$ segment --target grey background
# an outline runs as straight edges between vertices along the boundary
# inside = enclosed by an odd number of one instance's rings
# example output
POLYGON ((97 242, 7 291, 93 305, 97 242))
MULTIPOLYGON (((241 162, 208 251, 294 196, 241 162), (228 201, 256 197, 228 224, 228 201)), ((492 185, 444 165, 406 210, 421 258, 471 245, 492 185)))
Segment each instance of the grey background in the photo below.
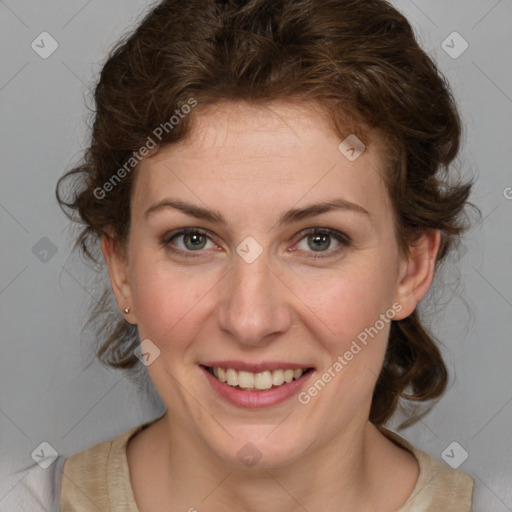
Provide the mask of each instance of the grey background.
MULTIPOLYGON (((32 451, 45 440, 64 457, 112 437, 125 430, 159 415, 162 406, 141 392, 121 373, 108 370, 95 363, 85 368, 91 358, 92 332, 82 332, 96 276, 70 251, 74 235, 53 196, 57 178, 77 162, 87 142, 89 92, 109 48, 150 4, 142 0, 73 0, 64 1, 0 0, 1 67, 0 90, 1 124, 0 140, 1 152, 0 225, 2 241, 0 272, 0 450, 4 461, 15 455, 28 466, 32 451), (60 46, 48 59, 42 59, 30 46, 43 30, 49 32, 60 46)), ((452 374, 449 390, 428 417, 400 434, 441 461, 441 453, 455 440, 470 454, 459 468, 475 477, 474 510, 512 511, 512 339, 512 248, 510 223, 512 210, 511 136, 512 120, 512 0, 492 0, 401 0, 393 2, 410 20, 424 49, 432 55, 450 82, 463 117, 465 129, 462 153, 456 165, 466 177, 477 176, 473 199, 482 212, 483 221, 470 232, 459 252, 445 265, 446 288, 434 287, 423 307, 431 316, 431 325, 443 343, 443 351, 452 374), (470 45, 457 59, 445 53, 442 42, 456 30, 470 45)), ((23 472, 8 474, 3 467, 0 508, 8 502, 10 492, 24 477, 23 472)))

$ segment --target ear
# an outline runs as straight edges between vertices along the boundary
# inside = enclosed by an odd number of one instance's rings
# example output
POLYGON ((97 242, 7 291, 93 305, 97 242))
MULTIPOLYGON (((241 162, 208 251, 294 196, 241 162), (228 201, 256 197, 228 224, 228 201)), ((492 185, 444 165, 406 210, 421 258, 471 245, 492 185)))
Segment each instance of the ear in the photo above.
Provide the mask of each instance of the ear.
POLYGON ((441 237, 439 230, 428 229, 430 230, 424 230, 417 242, 409 248, 409 253, 400 264, 399 280, 395 300, 403 306, 400 312, 395 316, 394 320, 400 320, 410 315, 415 309, 418 302, 422 299, 429 289, 434 277, 436 258, 439 250, 441 237))
POLYGON ((110 279, 112 289, 118 306, 124 319, 135 325, 136 321, 135 313, 132 307, 132 303, 131 289, 128 271, 128 262, 127 258, 117 245, 113 230, 109 225, 105 230, 102 236, 101 244, 102 252, 108 268, 110 279), (124 313, 124 308, 130 308, 129 313, 124 313))

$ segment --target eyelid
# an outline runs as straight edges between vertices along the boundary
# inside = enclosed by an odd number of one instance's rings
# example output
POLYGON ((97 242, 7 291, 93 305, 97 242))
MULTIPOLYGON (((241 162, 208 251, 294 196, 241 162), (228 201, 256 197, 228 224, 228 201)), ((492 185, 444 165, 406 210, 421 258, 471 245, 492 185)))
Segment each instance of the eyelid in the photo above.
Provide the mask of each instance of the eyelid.
POLYGON ((197 233, 206 236, 212 240, 212 235, 206 230, 202 228, 188 227, 183 227, 185 228, 180 228, 173 231, 164 235, 162 239, 162 243, 169 243, 172 239, 184 234, 191 233, 197 233))
POLYGON ((306 236, 313 234, 327 234, 332 236, 342 243, 350 243, 351 241, 350 237, 344 233, 340 231, 331 228, 321 227, 315 227, 311 228, 307 228, 299 232, 296 236, 300 236, 299 241, 306 236))

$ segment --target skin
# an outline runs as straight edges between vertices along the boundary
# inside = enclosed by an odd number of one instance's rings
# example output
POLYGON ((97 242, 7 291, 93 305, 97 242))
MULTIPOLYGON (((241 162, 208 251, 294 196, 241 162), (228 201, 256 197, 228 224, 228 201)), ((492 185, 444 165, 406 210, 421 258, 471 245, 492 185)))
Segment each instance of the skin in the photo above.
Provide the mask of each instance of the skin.
POLYGON ((294 397, 272 407, 248 410, 227 403, 213 391, 198 364, 206 360, 287 361, 315 367, 318 377, 349 349, 353 340, 395 304, 402 306, 394 321, 410 315, 432 282, 439 243, 439 231, 425 232, 406 258, 399 255, 390 200, 383 181, 383 155, 373 143, 352 163, 337 149, 341 140, 312 108, 282 102, 256 107, 241 103, 222 103, 199 112, 190 137, 147 158, 137 169, 131 203, 131 226, 125 254, 108 235, 103 236, 102 247, 119 309, 131 308, 126 320, 138 326, 140 340, 151 339, 161 354, 146 368, 169 413, 133 438, 127 448, 132 487, 141 512, 192 509, 214 511, 223 507, 247 511, 348 510, 397 511, 410 495, 420 473, 414 455, 392 443, 368 421, 373 389, 383 362, 390 322, 305 406, 294 397), (350 210, 334 210, 284 225, 276 224, 282 212, 340 197, 364 208, 368 214, 350 210), (227 225, 199 219, 173 208, 163 208, 145 217, 146 210, 166 197, 219 211, 227 225), (310 228, 330 228, 350 237, 347 247, 331 237, 331 245, 318 251, 304 230, 310 228), (237 246, 249 235, 264 249, 250 265, 236 253, 237 246), (182 226, 206 230, 211 238, 199 238, 200 251, 182 236, 168 240, 182 226), (236 454, 249 441, 257 447, 262 457, 255 466, 247 468, 236 454))

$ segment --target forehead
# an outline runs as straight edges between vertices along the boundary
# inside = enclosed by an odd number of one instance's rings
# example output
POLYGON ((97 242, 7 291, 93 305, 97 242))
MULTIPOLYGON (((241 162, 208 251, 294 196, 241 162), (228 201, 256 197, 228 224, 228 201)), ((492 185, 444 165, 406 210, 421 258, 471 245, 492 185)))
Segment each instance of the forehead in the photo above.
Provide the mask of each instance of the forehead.
POLYGON ((202 110, 198 107, 194 114, 192 129, 186 139, 163 148, 153 156, 143 161, 137 169, 134 196, 134 207, 139 208, 170 195, 207 203, 211 207, 221 208, 231 201, 261 209, 273 202, 284 207, 342 195, 347 200, 366 204, 377 209, 389 207, 383 180, 384 163, 378 137, 372 136, 372 141, 353 162, 338 148, 343 139, 335 133, 319 110, 313 106, 279 103, 264 105, 251 105, 244 103, 222 103, 202 110))

